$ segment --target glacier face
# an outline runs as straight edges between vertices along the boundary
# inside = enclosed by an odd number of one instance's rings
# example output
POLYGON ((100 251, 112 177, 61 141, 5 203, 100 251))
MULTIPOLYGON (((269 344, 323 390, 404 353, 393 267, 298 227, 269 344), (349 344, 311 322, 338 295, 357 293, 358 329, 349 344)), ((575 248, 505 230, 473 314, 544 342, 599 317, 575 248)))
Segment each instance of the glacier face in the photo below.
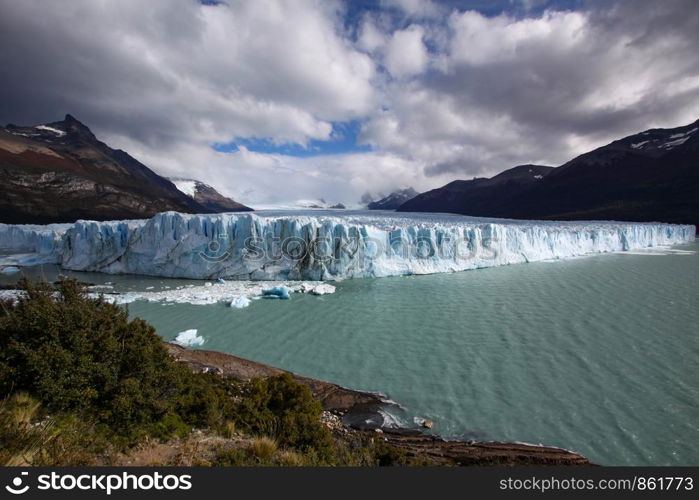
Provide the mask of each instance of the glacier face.
POLYGON ((64 236, 74 224, 24 225, 12 225, 0 223, 0 264, 8 266, 15 265, 28 266, 42 264, 59 264, 62 260, 64 236))
POLYGON ((0 260, 5 265, 25 265, 42 262, 60 263, 65 269, 185 278, 255 280, 323 280, 448 272, 542 260, 568 258, 595 253, 633 250, 691 242, 695 235, 695 226, 654 223, 525 221, 477 218, 444 214, 414 214, 299 211, 194 215, 166 212, 147 220, 96 222, 89 221, 47 226, 0 225, 0 248, 22 254, 0 260))

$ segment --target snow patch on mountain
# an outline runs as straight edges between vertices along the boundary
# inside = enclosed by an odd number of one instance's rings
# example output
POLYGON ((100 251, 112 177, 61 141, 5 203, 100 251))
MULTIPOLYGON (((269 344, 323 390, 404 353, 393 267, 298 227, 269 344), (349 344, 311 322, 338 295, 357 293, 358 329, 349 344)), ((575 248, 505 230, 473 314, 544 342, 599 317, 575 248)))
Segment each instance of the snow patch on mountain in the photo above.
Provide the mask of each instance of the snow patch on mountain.
POLYGON ((35 127, 37 129, 51 132, 55 134, 59 137, 66 135, 66 132, 62 130, 50 126, 44 125, 39 125, 35 127))
POLYGON ((185 179, 170 179, 177 188, 181 192, 193 198, 196 194, 197 188, 197 181, 185 179))

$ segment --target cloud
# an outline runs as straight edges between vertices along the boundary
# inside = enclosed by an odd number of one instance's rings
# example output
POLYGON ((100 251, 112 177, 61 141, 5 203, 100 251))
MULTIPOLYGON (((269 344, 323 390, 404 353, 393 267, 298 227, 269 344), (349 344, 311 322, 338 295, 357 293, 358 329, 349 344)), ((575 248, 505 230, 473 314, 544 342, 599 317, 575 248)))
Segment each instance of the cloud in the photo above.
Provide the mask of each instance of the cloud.
POLYGON ((329 121, 344 120, 365 114, 374 107, 373 61, 337 34, 337 13, 329 3, 255 1, 206 6, 190 0, 169 1, 161 0, 112 2, 76 1, 65 4, 29 0, 25 2, 3 1, 0 34, 3 48, 0 57, 6 78, 1 117, 11 119, 45 120, 68 110, 104 131, 123 131, 127 126, 136 137, 157 147, 183 140, 225 141, 237 136, 258 136, 303 143, 311 139, 327 139, 332 129, 329 121))
POLYGON ((362 138, 377 148, 423 162, 428 179, 493 174, 517 164, 534 163, 557 165, 581 153, 619 137, 655 126, 675 126, 696 120, 699 115, 699 58, 698 47, 699 15, 686 1, 655 4, 653 9, 638 8, 638 2, 599 3, 581 11, 546 11, 534 17, 516 17, 506 14, 490 17, 474 11, 452 11, 443 30, 448 33, 446 49, 432 56, 431 71, 416 75, 412 80, 393 82, 385 92, 387 105, 368 120, 362 138))
POLYGON ((693 0, 654 2, 589 0, 576 10, 555 10, 550 2, 509 0, 496 13, 464 9, 463 5, 479 6, 482 2, 418 2, 411 0, 383 0, 356 15, 356 5, 337 1, 233 1, 207 6, 193 0, 105 1, 80 0, 60 2, 0 0, 0 65, 3 69, 0 97, 0 122, 39 123, 54 120, 69 112, 86 122, 105 142, 128 151, 161 174, 194 176, 247 203, 271 204, 318 197, 351 204, 366 191, 387 192, 401 185, 427 190, 457 178, 490 175, 520 163, 560 164, 573 156, 644 128, 686 124, 699 118, 699 12, 693 0), (213 151, 212 144, 264 137, 274 144, 332 140, 333 123, 361 122, 360 143, 372 146, 372 151, 304 158, 258 153, 242 148, 232 154, 213 151))
POLYGON ((395 31, 389 41, 386 49, 385 64, 389 72, 395 77, 402 77, 415 75, 423 72, 427 66, 428 60, 427 50, 422 41, 423 35, 423 29, 419 26, 413 25, 406 29, 395 31))

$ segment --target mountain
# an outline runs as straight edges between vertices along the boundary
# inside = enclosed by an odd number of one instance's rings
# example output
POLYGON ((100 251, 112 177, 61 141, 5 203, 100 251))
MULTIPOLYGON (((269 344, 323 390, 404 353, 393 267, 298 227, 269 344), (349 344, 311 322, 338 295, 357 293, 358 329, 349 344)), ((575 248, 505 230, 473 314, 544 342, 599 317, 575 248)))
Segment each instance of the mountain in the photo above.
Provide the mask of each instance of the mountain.
POLYGON ((367 208, 374 210, 392 210, 396 209, 404 203, 419 195, 414 189, 410 187, 392 192, 387 196, 383 197, 377 201, 372 201, 367 204, 367 208))
POLYGON ((315 200, 297 200, 295 204, 295 208, 306 209, 344 209, 347 207, 341 203, 329 203, 323 198, 315 200))
POLYGON ((469 215, 525 219, 656 221, 693 224, 699 226, 699 128, 698 121, 688 125, 670 129, 653 129, 626 137, 579 156, 557 168, 530 166, 515 167, 489 179, 475 179, 471 181, 456 181, 440 188, 420 195, 399 207, 398 211, 451 212, 469 215))
POLYGON ((172 210, 189 213, 208 213, 212 211, 178 190, 173 183, 158 175, 124 151, 113 149, 97 139, 88 127, 69 114, 64 120, 37 126, 18 126, 10 124, 0 130, 0 223, 35 223, 70 222, 80 219, 105 220, 147 218, 159 212, 172 210))
POLYGON ((493 216, 498 210, 503 198, 509 198, 522 193, 543 180, 554 168, 549 166, 533 165, 521 165, 505 171, 491 178, 475 178, 471 180, 460 180, 454 181, 440 188, 418 195, 400 206, 397 211, 426 211, 462 213, 477 216, 493 216))
POLYGON ((220 194, 212 187, 198 180, 181 178, 169 178, 170 181, 174 183, 177 189, 193 199, 206 209, 207 212, 213 213, 243 211, 248 211, 253 210, 246 206, 220 194))

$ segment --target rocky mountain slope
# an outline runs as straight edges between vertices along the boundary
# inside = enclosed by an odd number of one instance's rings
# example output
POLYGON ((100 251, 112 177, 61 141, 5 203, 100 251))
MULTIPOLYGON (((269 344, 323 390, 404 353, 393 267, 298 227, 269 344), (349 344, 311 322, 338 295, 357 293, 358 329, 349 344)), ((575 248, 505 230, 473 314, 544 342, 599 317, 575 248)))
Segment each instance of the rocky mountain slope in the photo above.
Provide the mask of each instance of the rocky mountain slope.
POLYGON ((172 210, 189 213, 209 213, 213 211, 178 190, 173 183, 160 176, 122 150, 115 150, 97 139, 89 128, 70 115, 66 115, 65 120, 37 126, 23 126, 9 125, 0 129, 0 223, 35 223, 72 222, 79 219, 106 220, 148 218, 159 212, 172 210))
POLYGON ((373 201, 367 204, 367 208, 373 210, 395 210, 403 204, 418 195, 419 193, 410 187, 409 188, 401 189, 393 192, 387 196, 383 197, 377 201, 373 201))
POLYGON ((504 198, 510 198, 526 191, 538 183, 552 171, 554 167, 535 165, 521 165, 505 171, 491 178, 475 178, 471 180, 460 180, 454 181, 440 188, 420 194, 398 207, 398 211, 452 212, 476 216, 498 216, 499 208, 504 198))
POLYGON ((213 213, 243 211, 251 211, 252 209, 227 197, 223 196, 211 186, 197 180, 180 178, 169 178, 179 190, 193 199, 207 210, 213 213))
POLYGON ((607 219, 630 221, 654 221, 699 224, 699 120, 689 125, 670 129, 653 129, 621 139, 582 155, 557 168, 529 166, 516 167, 490 179, 475 179, 471 181, 455 181, 443 187, 420 195, 399 207, 400 211, 449 212, 471 215, 527 219, 590 220, 607 219))

